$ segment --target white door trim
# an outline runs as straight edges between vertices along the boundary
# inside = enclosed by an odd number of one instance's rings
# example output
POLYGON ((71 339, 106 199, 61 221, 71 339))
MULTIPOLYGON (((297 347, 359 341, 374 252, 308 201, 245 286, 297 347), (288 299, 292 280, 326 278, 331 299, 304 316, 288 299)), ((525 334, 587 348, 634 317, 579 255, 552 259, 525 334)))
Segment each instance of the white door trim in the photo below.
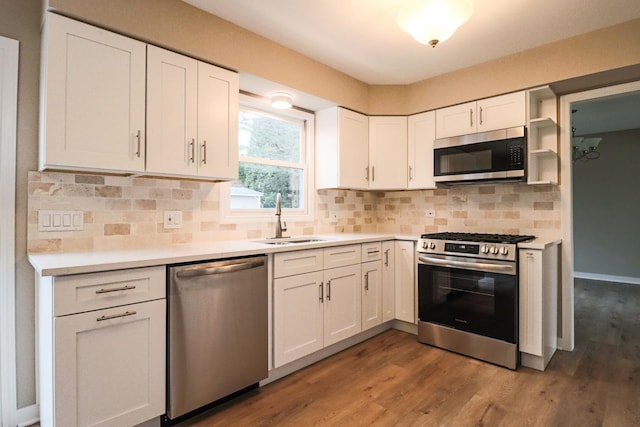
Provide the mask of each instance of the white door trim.
POLYGON ((632 92, 640 91, 640 81, 586 91, 563 96, 560 99, 561 134, 560 139, 560 157, 561 161, 560 174, 561 219, 562 229, 561 261, 562 265, 562 337, 558 342, 558 348, 565 350, 573 350, 575 344, 574 333, 574 261, 573 238, 573 206, 572 183, 571 140, 571 109, 573 103, 632 92))
POLYGON ((18 65, 19 45, 18 41, 0 36, 0 426, 15 426, 17 407, 15 329, 15 181, 16 153, 18 65))

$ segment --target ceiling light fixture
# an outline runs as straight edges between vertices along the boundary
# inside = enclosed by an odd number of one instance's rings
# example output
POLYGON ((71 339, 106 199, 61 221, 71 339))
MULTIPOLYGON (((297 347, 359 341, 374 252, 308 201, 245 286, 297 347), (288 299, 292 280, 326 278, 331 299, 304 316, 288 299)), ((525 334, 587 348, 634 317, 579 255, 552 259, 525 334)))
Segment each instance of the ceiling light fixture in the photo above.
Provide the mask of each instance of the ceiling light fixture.
POLYGON ((275 108, 280 109, 288 109, 292 107, 293 103, 293 95, 283 92, 273 93, 270 97, 270 105, 275 108))
MULTIPOLYGON (((602 139, 601 137, 575 137, 576 127, 572 127, 572 137, 571 141, 572 147, 572 163, 582 159, 587 160, 594 160, 600 158, 600 153, 597 148, 602 139)), ((571 113, 574 114, 579 111, 576 109, 572 109, 571 113)))
POLYGON ((414 0, 407 6, 400 11, 397 17, 397 22, 401 29, 409 34, 417 41, 422 44, 434 47, 439 43, 443 42, 453 35, 454 32, 471 17, 474 9, 471 0, 414 0))

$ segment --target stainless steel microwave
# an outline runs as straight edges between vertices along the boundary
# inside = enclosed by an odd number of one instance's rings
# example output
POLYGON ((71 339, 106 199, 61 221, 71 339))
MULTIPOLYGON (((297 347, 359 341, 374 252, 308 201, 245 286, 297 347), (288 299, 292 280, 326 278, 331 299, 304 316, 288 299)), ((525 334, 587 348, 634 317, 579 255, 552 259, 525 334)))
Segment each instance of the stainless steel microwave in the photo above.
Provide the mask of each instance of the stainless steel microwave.
POLYGON ((526 142, 526 128, 523 126, 454 137, 437 139, 434 142, 434 180, 438 183, 448 184, 468 182, 503 180, 524 180, 526 176, 526 142))

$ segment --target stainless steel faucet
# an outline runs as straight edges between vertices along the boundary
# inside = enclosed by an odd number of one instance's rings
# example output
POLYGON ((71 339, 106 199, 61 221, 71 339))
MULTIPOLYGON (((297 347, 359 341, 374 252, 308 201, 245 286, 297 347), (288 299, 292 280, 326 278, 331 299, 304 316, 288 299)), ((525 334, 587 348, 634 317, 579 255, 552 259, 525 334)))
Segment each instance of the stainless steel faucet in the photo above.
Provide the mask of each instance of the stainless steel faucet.
POLYGON ((275 238, 282 238, 282 232, 287 231, 286 222, 281 222, 281 194, 277 192, 276 203, 276 212, 275 214, 277 217, 275 232, 275 238), (283 226, 284 223, 284 228, 283 226))

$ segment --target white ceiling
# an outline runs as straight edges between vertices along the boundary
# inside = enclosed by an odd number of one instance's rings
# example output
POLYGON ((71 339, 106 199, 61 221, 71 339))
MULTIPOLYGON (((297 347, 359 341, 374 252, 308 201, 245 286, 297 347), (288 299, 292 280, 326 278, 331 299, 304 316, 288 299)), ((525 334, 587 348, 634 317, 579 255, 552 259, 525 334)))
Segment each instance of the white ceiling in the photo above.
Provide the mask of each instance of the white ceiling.
MULTIPOLYGON (((450 39, 434 48, 419 44, 396 26, 397 11, 410 0, 182 0, 188 3, 321 62, 369 84, 406 84, 474 65, 517 52, 640 17, 640 0, 472 0, 475 10, 470 20, 456 31, 450 39)), ((640 93, 630 96, 591 101, 579 106, 572 118, 577 129, 576 135, 640 128, 640 93)), ((241 85, 243 90, 262 95, 282 90, 295 94, 295 104, 315 111, 330 106, 329 102, 246 73, 241 73, 241 85)))
POLYGON ((321 62, 369 84, 407 84, 484 62, 510 54, 640 17, 640 0, 473 0, 475 13, 450 39, 434 48, 419 44, 396 26, 397 11, 410 0, 183 0, 188 3, 321 62))

